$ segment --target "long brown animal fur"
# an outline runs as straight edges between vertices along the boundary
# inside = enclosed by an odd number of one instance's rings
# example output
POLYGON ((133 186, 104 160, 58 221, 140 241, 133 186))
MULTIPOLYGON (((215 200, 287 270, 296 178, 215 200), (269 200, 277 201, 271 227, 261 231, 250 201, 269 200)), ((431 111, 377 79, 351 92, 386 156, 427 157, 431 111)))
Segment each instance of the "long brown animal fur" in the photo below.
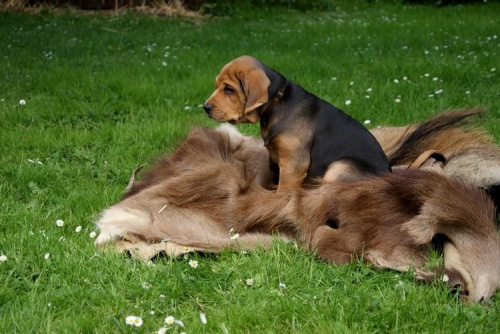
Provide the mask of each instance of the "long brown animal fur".
POLYGON ((472 109, 456 110, 439 114, 419 124, 397 127, 384 127, 370 130, 382 146, 390 161, 392 166, 403 165, 408 165, 424 152, 432 149, 442 154, 447 162, 443 170, 449 177, 469 182, 479 187, 490 188, 500 184, 500 147, 493 142, 493 138, 483 130, 476 127, 469 128, 463 127, 470 123, 472 117, 479 115, 483 112, 484 108, 476 108, 472 109))
POLYGON ((296 236, 306 248, 317 251, 319 257, 336 264, 347 263, 357 256, 380 267, 402 270, 419 267, 425 262, 429 245, 435 234, 447 236, 449 247, 445 248, 445 269, 456 277, 471 301, 487 300, 500 285, 500 248, 499 235, 493 222, 493 206, 486 196, 476 188, 450 179, 438 173, 422 170, 398 171, 383 177, 356 181, 325 182, 315 189, 275 193, 264 188, 271 176, 267 166, 267 151, 258 141, 241 135, 233 129, 227 127, 220 130, 198 129, 193 131, 174 153, 159 161, 143 180, 134 184, 122 201, 104 211, 97 224, 101 231, 96 243, 99 247, 111 240, 115 241, 131 237, 151 243, 166 239, 181 245, 214 251, 230 248, 254 248, 259 245, 269 246, 272 240, 270 233, 277 232, 284 238, 296 236), (233 240, 227 233, 231 228, 242 236, 233 240))

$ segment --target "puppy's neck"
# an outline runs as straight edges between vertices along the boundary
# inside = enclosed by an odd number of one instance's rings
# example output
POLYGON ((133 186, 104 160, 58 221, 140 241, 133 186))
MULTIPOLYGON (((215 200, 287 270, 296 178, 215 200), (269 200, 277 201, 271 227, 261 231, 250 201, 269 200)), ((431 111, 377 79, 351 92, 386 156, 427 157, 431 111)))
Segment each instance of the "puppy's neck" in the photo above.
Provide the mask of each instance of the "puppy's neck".
POLYGON ((264 71, 266 75, 270 80, 270 84, 268 88, 268 94, 269 98, 267 103, 260 107, 259 114, 261 115, 269 111, 271 111, 274 106, 283 96, 288 85, 288 80, 284 76, 272 69, 263 64, 262 64, 264 71))

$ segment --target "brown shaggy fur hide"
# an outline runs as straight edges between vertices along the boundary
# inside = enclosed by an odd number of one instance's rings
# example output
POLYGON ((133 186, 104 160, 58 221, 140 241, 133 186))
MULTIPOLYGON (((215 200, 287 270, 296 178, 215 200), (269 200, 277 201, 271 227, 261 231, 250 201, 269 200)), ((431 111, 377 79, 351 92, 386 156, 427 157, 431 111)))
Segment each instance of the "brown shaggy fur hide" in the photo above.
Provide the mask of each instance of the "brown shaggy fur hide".
MULTIPOLYGON (((323 182, 313 189, 275 193, 265 188, 269 183, 272 176, 267 167, 267 151, 258 140, 243 136, 228 125, 217 130, 205 129, 194 129, 174 153, 161 160, 139 181, 134 184, 121 201, 104 211, 97 224, 101 232, 96 242, 99 247, 110 241, 155 244, 173 244, 175 249, 171 254, 178 254, 180 246, 203 250, 216 251, 228 248, 254 248, 258 246, 269 246, 272 241, 270 233, 276 233, 282 238, 297 237, 306 248, 317 252, 318 256, 331 263, 342 264, 358 257, 378 267, 405 270, 421 267, 426 260, 429 246, 434 236, 441 235, 447 240, 444 249, 445 269, 451 279, 450 283, 460 287, 465 299, 469 301, 487 300, 500 286, 500 238, 494 222, 494 207, 486 195, 475 187, 451 180, 440 173, 424 170, 397 171, 383 177, 355 181, 323 182), (234 239, 227 233, 231 230, 241 235, 234 239)), ((418 272, 417 278, 428 279, 429 273, 418 272)))

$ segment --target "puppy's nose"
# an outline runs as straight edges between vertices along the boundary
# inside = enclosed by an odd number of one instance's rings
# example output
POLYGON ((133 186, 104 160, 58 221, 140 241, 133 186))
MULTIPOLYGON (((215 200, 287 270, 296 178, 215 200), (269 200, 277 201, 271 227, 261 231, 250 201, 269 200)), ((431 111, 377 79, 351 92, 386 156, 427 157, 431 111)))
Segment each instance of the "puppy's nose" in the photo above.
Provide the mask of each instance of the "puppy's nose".
POLYGON ((211 104, 207 103, 206 102, 203 106, 203 108, 207 114, 211 114, 210 113, 212 110, 213 106, 211 104))

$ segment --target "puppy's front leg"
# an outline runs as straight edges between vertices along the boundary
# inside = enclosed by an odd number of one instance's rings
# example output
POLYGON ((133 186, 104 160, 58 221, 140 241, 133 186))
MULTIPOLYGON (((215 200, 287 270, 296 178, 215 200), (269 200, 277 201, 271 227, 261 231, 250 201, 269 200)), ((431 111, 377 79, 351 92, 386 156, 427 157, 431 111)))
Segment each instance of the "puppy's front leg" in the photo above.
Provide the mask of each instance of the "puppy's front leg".
POLYGON ((309 145, 305 145, 300 139, 294 136, 290 136, 281 135, 273 139, 273 148, 277 154, 278 165, 280 169, 279 174, 279 179, 278 192, 284 189, 296 189, 300 188, 302 183, 306 177, 310 161, 310 150, 309 145))

